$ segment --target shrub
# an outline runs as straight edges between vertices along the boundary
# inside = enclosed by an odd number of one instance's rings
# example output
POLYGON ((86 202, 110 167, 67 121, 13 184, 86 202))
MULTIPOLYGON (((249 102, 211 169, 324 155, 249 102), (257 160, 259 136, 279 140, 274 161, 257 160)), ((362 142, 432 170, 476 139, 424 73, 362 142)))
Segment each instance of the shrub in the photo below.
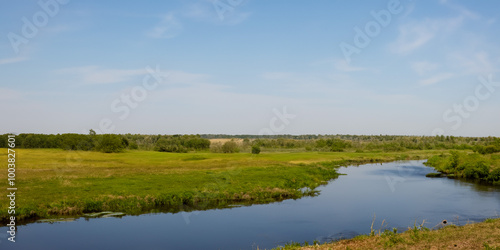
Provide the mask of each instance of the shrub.
POLYGON ((253 147, 252 145, 252 154, 259 154, 261 151, 260 147, 258 145, 254 145, 253 147))
POLYGON ((239 149, 237 143, 233 141, 226 141, 222 146, 222 152, 225 153, 234 153, 239 152, 239 149))
POLYGON ((463 174, 464 177, 470 179, 483 179, 489 176, 489 167, 483 162, 476 162, 478 163, 471 164, 465 167, 463 174))
POLYGON ((161 138, 156 142, 155 149, 156 151, 163 152, 169 152, 186 153, 188 152, 187 148, 186 148, 173 140, 170 140, 165 138, 161 138))
POLYGON ((159 135, 157 140, 155 144, 154 150, 162 152, 171 152, 186 153, 190 150, 202 150, 210 148, 210 140, 201 138, 199 135, 181 135, 161 136, 159 135))
POLYGON ((487 146, 476 146, 474 147, 474 151, 484 155, 487 154, 491 154, 495 153, 500 152, 500 146, 496 145, 489 145, 487 146))
POLYGON ((130 147, 128 148, 134 150, 138 149, 138 145, 135 141, 131 141, 133 142, 130 142, 128 147, 130 147))
POLYGON ((489 173, 488 178, 487 176, 487 181, 495 184, 499 182, 500 182, 500 168, 498 168, 489 173))
POLYGON ((460 162, 459 160, 460 156, 458 152, 456 151, 451 151, 451 154, 449 162, 447 166, 447 168, 452 169, 456 169, 460 162))
POLYGON ((88 200, 84 202, 83 212, 85 213, 94 212, 98 212, 102 211, 103 202, 101 201, 88 200))
POLYGON ((62 149, 69 150, 86 150, 86 151, 95 149, 94 148, 94 142, 91 137, 87 135, 77 134, 62 134, 61 137, 61 141, 60 146, 62 149))
POLYGON ((121 136, 113 134, 104 134, 98 138, 98 142, 96 146, 96 150, 101 152, 108 153, 122 152, 125 148, 126 146, 121 136))

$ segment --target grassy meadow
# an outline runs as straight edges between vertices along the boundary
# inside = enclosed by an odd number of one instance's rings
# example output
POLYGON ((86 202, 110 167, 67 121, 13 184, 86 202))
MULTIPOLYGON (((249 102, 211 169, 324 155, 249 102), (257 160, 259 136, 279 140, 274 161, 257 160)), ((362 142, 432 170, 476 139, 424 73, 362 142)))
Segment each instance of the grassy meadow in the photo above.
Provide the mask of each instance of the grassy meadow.
MULTIPOLYGON (((446 152, 442 150, 422 150, 399 152, 371 152, 367 153, 345 152, 299 152, 295 150, 289 151, 264 152, 258 155, 247 153, 220 154, 207 152, 169 153, 152 151, 128 150, 122 153, 104 153, 92 151, 71 151, 59 149, 16 149, 16 200, 18 220, 23 220, 67 216, 78 216, 88 212, 113 211, 135 214, 159 211, 176 212, 182 210, 198 210, 221 207, 237 204, 247 204, 264 203, 316 194, 314 188, 338 176, 336 168, 343 165, 413 159, 424 159, 446 152)), ((0 218, 5 221, 8 217, 7 197, 3 195, 0 199, 0 218)), ((0 161, 7 162, 7 149, 0 152, 0 161)), ((0 178, 7 180, 7 171, 1 171, 0 178)))

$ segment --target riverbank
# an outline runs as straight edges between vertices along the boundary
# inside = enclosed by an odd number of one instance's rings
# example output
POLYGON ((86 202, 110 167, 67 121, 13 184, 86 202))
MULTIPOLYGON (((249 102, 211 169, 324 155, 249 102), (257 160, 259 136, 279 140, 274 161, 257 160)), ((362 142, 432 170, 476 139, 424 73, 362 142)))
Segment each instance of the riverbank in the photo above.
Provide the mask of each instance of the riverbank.
POLYGON ((468 153, 456 151, 451 151, 449 155, 442 154, 431 157, 425 164, 433 168, 451 178, 460 178, 475 181, 486 183, 492 185, 500 185, 500 154, 498 153, 490 154, 468 153))
POLYGON ((430 230, 416 226, 403 233, 395 233, 391 231, 378 232, 371 236, 367 235, 358 236, 352 239, 341 240, 336 242, 312 246, 298 246, 298 244, 293 244, 283 247, 279 247, 275 249, 323 250, 332 249, 485 249, 489 250, 494 249, 500 249, 500 219, 489 219, 480 223, 470 224, 462 226, 449 225, 437 230, 430 230))
MULTIPOLYGON (((440 150, 425 150, 388 153, 384 152, 357 153, 337 152, 273 152, 254 155, 246 153, 218 154, 205 152, 197 153, 168 153, 134 150, 123 153, 109 154, 85 151, 67 151, 56 149, 17 149, 16 154, 17 176, 16 211, 17 221, 24 221, 65 216, 77 217, 87 213, 105 211, 123 212, 129 214, 136 214, 152 212, 172 212, 198 210, 226 207, 237 204, 257 204, 297 198, 316 194, 315 188, 338 176, 336 169, 341 166, 378 162, 388 162, 398 160, 424 159, 444 152, 440 150)), ((0 198, 0 217, 4 222, 8 217, 8 202, 5 196, 0 198)), ((1 152, 0 161, 6 161, 6 152, 1 152)), ((0 173, 0 178, 7 179, 7 171, 0 173)))

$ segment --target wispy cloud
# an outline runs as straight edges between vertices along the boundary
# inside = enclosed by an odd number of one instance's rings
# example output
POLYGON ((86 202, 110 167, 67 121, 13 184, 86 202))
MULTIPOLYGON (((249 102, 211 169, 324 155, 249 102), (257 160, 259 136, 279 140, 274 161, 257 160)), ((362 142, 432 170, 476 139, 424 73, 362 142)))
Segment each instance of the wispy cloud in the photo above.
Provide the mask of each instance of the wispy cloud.
MULTIPOLYGON (((70 77, 76 78, 78 82, 85 84, 106 84, 121 83, 133 81, 139 76, 150 74, 146 68, 138 69, 104 69, 95 65, 67 68, 56 70, 55 73, 60 74, 67 75, 70 77)), ((190 73, 185 71, 175 70, 168 71, 166 70, 161 70, 159 76, 164 78, 171 84, 201 85, 208 81, 211 76, 204 74, 190 73)))
POLYGON ((493 72, 497 72, 498 68, 499 62, 493 62, 490 58, 489 54, 484 51, 480 51, 471 53, 458 52, 454 53, 449 56, 450 61, 455 67, 459 67, 461 69, 461 73, 468 74, 490 74, 493 72))
POLYGON ((463 25, 464 21, 468 19, 479 19, 481 16, 461 5, 455 4, 450 1, 444 0, 440 0, 440 4, 455 12, 456 17, 435 19, 429 18, 419 21, 414 21, 403 24, 399 26, 399 35, 396 41, 391 46, 392 51, 395 53, 405 55, 410 53, 418 49, 427 44, 435 38, 439 36, 449 36, 450 33, 456 30, 463 25))
POLYGON ((464 14, 457 17, 445 19, 426 19, 422 21, 416 21, 404 24, 399 27, 399 35, 396 41, 390 45, 392 52, 403 55, 409 54, 425 45, 437 36, 440 35, 447 35, 461 26, 464 20, 464 14))
POLYGON ((183 29, 182 25, 175 16, 173 12, 170 12, 163 16, 161 21, 154 27, 146 32, 149 37, 156 38, 173 38, 179 35, 183 29))
POLYGON ((424 86, 433 85, 438 83, 449 79, 453 77, 455 75, 452 73, 441 73, 420 81, 419 84, 424 86))
POLYGON ((15 63, 27 60, 27 59, 28 58, 24 57, 19 56, 19 57, 6 58, 0 59, 0 65, 4 64, 8 64, 15 63))
POLYGON ((60 74, 65 74, 74 76, 78 79, 85 84, 104 84, 117 83, 129 81, 133 79, 133 77, 140 75, 148 74, 147 69, 130 69, 126 70, 118 69, 102 69, 97 66, 85 66, 81 67, 67 68, 54 71, 60 74))
POLYGON ((453 3, 452 1, 440 1, 441 4, 446 6, 454 10, 464 17, 475 19, 480 17, 480 15, 473 11, 472 11, 461 5, 453 3))

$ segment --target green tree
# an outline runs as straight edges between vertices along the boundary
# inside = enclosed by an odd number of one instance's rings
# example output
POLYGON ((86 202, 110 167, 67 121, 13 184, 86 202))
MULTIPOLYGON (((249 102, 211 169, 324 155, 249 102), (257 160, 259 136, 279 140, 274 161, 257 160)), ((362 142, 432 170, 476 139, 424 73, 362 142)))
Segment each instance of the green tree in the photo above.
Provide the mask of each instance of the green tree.
POLYGON ((258 145, 254 145, 253 147, 252 145, 252 154, 259 154, 261 151, 260 147, 258 145))
POLYGON ((235 153, 239 152, 239 148, 236 142, 235 142, 231 140, 226 142, 222 145, 222 152, 225 153, 235 153))
POLYGON ((126 147, 123 141, 121 136, 113 134, 105 134, 101 136, 100 137, 96 146, 96 150, 101 152, 108 153, 122 152, 125 148, 126 147))

